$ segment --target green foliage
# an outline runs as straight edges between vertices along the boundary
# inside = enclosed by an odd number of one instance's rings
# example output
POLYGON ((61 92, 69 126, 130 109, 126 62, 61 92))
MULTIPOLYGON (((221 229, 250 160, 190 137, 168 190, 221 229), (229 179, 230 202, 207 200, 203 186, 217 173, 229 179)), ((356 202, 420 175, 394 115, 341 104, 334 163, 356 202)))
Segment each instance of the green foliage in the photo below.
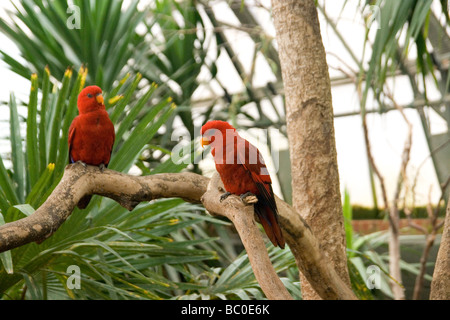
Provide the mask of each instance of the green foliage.
MULTIPOLYGON (((126 1, 107 0, 103 1, 87 0, 21 0, 16 4, 16 9, 9 13, 9 19, 0 21, 0 30, 12 40, 20 50, 21 59, 11 56, 0 50, 0 58, 8 64, 11 70, 28 79, 30 73, 36 73, 43 79, 42 71, 46 65, 57 79, 62 79, 66 66, 71 65, 76 70, 84 65, 89 69, 87 82, 96 84, 109 93, 115 85, 113 80, 121 78, 128 73, 140 73, 146 81, 159 85, 154 95, 164 99, 171 97, 178 107, 166 122, 167 130, 155 134, 152 144, 171 150, 177 142, 170 138, 177 120, 181 120, 186 131, 193 137, 196 130, 194 119, 204 117, 205 122, 210 117, 225 119, 242 115, 258 127, 268 128, 272 124, 264 113, 258 99, 257 106, 260 119, 253 117, 245 105, 252 106, 256 91, 251 82, 252 76, 246 77, 222 30, 223 26, 216 20, 208 2, 164 0, 158 0, 147 6, 138 6, 138 0, 126 1), (200 85, 199 75, 201 70, 209 74, 208 82, 216 78, 217 70, 216 59, 225 53, 229 56, 245 86, 245 98, 238 94, 232 98, 220 82, 216 81, 224 93, 225 104, 218 110, 216 101, 211 100, 205 108, 191 109, 191 97, 200 85), (77 13, 74 8, 79 8, 79 28, 72 28, 77 13), (208 27, 211 22, 213 27, 208 27)), ((252 71, 259 53, 263 54, 279 73, 279 66, 274 66, 273 57, 268 57, 266 50, 271 41, 265 35, 257 36, 251 33, 256 40, 252 71)), ((148 167, 161 160, 165 156, 150 149, 148 153, 143 153, 141 159, 148 167)), ((271 104, 274 112, 278 114, 278 122, 284 122, 271 100, 272 87, 263 89, 264 95, 271 104)), ((240 12, 249 11, 242 1, 240 12)), ((137 118, 142 117, 144 113, 139 111, 137 118)), ((131 101, 138 97, 132 96, 131 101)))
MULTIPOLYGON (((197 77, 205 61, 206 53, 210 43, 206 44, 202 18, 194 5, 194 1, 157 0, 153 6, 138 8, 138 0, 129 2, 113 0, 98 1, 90 0, 56 0, 24 0, 15 6, 16 10, 9 13, 10 20, 0 20, 0 30, 10 38, 20 49, 21 59, 15 58, 0 49, 0 58, 8 64, 12 71, 26 78, 33 72, 43 77, 42 69, 47 65, 53 75, 58 79, 62 78, 67 65, 72 66, 76 69, 84 66, 90 69, 86 80, 90 83, 94 83, 109 92, 114 86, 114 80, 125 76, 128 72, 139 73, 151 83, 157 83, 160 87, 157 95, 165 98, 172 97, 177 105, 181 106, 178 112, 185 126, 193 137, 194 127, 189 102, 193 93, 198 86, 197 77), (175 19, 177 13, 181 19, 175 19)), ((166 124, 171 127, 174 116, 166 124)))
MULTIPOLYGON (((108 112, 116 126, 116 139, 110 169, 126 172, 137 167, 145 174, 164 172, 177 172, 185 168, 185 164, 174 164, 168 157, 173 144, 170 140, 175 118, 179 116, 192 138, 195 128, 190 98, 199 85, 197 76, 205 66, 213 79, 218 71, 215 62, 205 58, 207 51, 215 46, 217 51, 211 57, 226 51, 245 86, 244 95, 229 96, 224 87, 227 108, 214 115, 214 103, 204 111, 205 117, 229 117, 235 122, 239 113, 251 122, 250 127, 264 127, 276 125, 265 116, 252 84, 253 69, 247 77, 207 3, 192 1, 156 0, 153 7, 138 8, 138 1, 102 0, 74 0, 73 4, 81 9, 81 28, 69 29, 67 23, 72 12, 68 0, 21 0, 9 20, 0 20, 0 29, 20 48, 21 58, 17 59, 0 50, 0 56, 14 72, 28 79, 33 72, 25 122, 19 112, 22 105, 12 93, 9 101, 11 153, 3 156, 0 162, 0 225, 29 215, 44 202, 60 179, 68 159, 67 140, 68 128, 76 112, 76 97, 86 81, 104 88, 108 112), (215 30, 211 36, 206 36, 205 23, 196 6, 202 6, 215 30), (246 105, 255 103, 259 118, 252 117, 246 105), (21 126, 26 126, 26 135, 22 135, 21 126), (69 65, 80 71, 65 69, 69 65)), ((204 215, 203 208, 177 200, 163 200, 140 205, 131 213, 109 199, 94 197, 86 210, 76 210, 54 235, 39 245, 34 243, 0 254, 0 297, 8 299, 260 299, 264 297, 255 279, 246 255, 235 251, 226 237, 227 222, 204 215), (69 265, 79 266, 82 274, 82 290, 72 290, 67 287, 69 265), (209 236, 218 233, 221 241, 209 236)), ((381 91, 387 77, 416 44, 418 70, 424 77, 430 73, 435 79, 427 37, 430 1, 376 1, 381 8, 381 27, 377 32, 367 71, 360 61, 356 61, 360 69, 360 79, 366 78, 362 111, 370 89, 383 107, 381 91), (399 39, 406 34, 406 44, 399 48, 399 39)), ((385 235, 381 233, 365 236, 356 235, 351 228, 352 209, 346 192, 344 211, 350 275, 354 291, 362 299, 371 299, 375 297, 365 284, 367 265, 375 264, 383 271, 382 293, 391 297, 386 261, 389 257, 374 250, 382 246, 385 235)), ((295 298, 301 298, 298 280, 298 270, 290 251, 269 247, 270 256, 285 285, 295 298)), ((258 53, 262 53, 274 69, 280 69, 263 51, 270 41, 250 35, 255 42, 254 65, 258 53)), ((283 120, 272 101, 267 87, 263 95, 271 104, 281 124, 283 120)), ((403 269, 416 273, 417 267, 402 262, 403 269)), ((447 1, 441 0, 441 4, 448 23, 447 1)), ((240 12, 247 10, 245 3, 240 1, 240 12)))
MULTIPOLYGON (((222 299, 245 300, 256 299, 261 300, 265 298, 256 280, 247 255, 243 252, 226 267, 217 267, 204 274, 202 282, 205 286, 197 292, 180 296, 179 299, 222 299)), ((280 278, 294 299, 301 299, 301 293, 298 278, 299 275, 295 260, 290 250, 286 249, 282 250, 277 247, 273 247, 269 242, 267 249, 271 260, 277 273, 280 273, 280 278)))
POLYGON ((167 84, 170 78, 170 84, 163 86, 161 94, 166 94, 172 97, 177 104, 182 108, 178 114, 193 138, 194 134, 194 126, 190 104, 191 97, 198 86, 197 78, 204 63, 209 43, 205 43, 206 39, 203 21, 192 0, 180 2, 169 0, 156 0, 150 18, 145 20, 145 34, 152 39, 148 47, 141 46, 136 62, 145 78, 160 85, 167 84))
POLYGON ((352 224, 353 215, 349 192, 345 188, 344 193, 343 210, 344 222, 344 226, 345 230, 347 247, 352 248, 353 232, 352 224))
MULTIPOLYGON (((217 260, 218 256, 209 244, 215 239, 195 230, 206 221, 213 224, 224 224, 224 222, 202 214, 205 209, 176 200, 163 200, 140 205, 131 213, 110 199, 94 197, 86 210, 75 210, 69 219, 49 238, 41 244, 32 243, 0 254, 2 265, 0 272, 0 292, 3 298, 58 299, 74 298, 89 299, 158 299, 172 297, 177 290, 192 290, 202 286, 194 279, 196 275, 210 268, 205 262, 217 260), (81 268, 83 290, 69 289, 66 282, 69 276, 67 269, 71 264, 81 268), (170 279, 165 273, 170 267, 183 275, 183 281, 170 279)), ((18 105, 13 94, 9 102, 11 137, 11 168, 6 168, 4 156, 0 162, 1 224, 22 218, 33 213, 45 200, 59 181, 68 162, 67 135, 68 128, 76 113, 76 97, 86 82, 87 70, 82 68, 74 80, 70 68, 65 72, 60 86, 51 88, 48 81, 50 74, 47 68, 40 89, 35 73, 31 78, 31 85, 26 124, 26 137, 21 137, 18 105), (38 89, 42 99, 38 100, 38 89), (48 159, 51 163, 40 163, 48 159)), ((167 99, 153 106, 150 102, 155 86, 150 84, 140 99, 121 109, 122 113, 115 123, 120 132, 112 157, 111 168, 125 172, 129 170, 143 149, 145 144, 164 123, 175 108, 167 99), (137 124, 133 122, 135 116, 134 109, 145 108, 149 111, 137 124)), ((125 78, 112 91, 126 97, 135 92, 142 76, 138 75, 133 79, 125 78)), ((123 100, 115 99, 106 91, 106 95, 118 107, 123 100)), ((106 100, 108 110, 112 111, 114 106, 106 100)))
POLYGON ((48 65, 51 73, 58 79, 62 78, 67 66, 72 66, 77 69, 84 65, 89 68, 88 82, 95 83, 107 91, 113 87, 113 81, 125 75, 128 70, 127 63, 133 55, 133 50, 137 36, 136 27, 142 20, 145 13, 137 10, 138 0, 131 1, 130 5, 125 7, 124 1, 118 0, 93 1, 87 0, 76 0, 72 3, 80 9, 80 16, 76 17, 79 12, 75 12, 69 1, 63 0, 50 1, 22 0, 19 5, 15 5, 16 11, 10 13, 10 21, 0 20, 0 28, 19 48, 23 59, 17 59, 0 50, 0 55, 13 71, 28 79, 29 73, 38 73, 41 77, 44 66, 48 65), (76 22, 80 22, 80 29, 72 24, 76 22))
MULTIPOLYGON (((380 95, 384 90, 384 85, 388 76, 394 73, 398 66, 402 69, 413 43, 416 45, 417 55, 417 65, 419 73, 424 79, 430 73, 436 81, 431 55, 431 49, 426 44, 428 19, 430 12, 431 0, 421 1, 410 0, 400 1, 386 1, 380 0, 375 3, 380 8, 379 12, 380 16, 380 24, 377 30, 370 59, 369 66, 365 73, 366 77, 365 84, 361 104, 361 108, 363 112, 365 111, 367 96, 370 89, 374 89, 375 97, 379 103, 381 108, 385 107, 380 95), (406 33, 405 44, 399 39, 406 33)), ((426 98, 426 82, 423 80, 424 92, 426 98)), ((370 29, 368 28, 366 34, 366 41, 368 41, 368 36, 370 29)))
MULTIPOLYGON (((388 235, 386 231, 375 232, 367 235, 360 235, 354 232, 350 219, 352 210, 349 193, 345 190, 344 197, 343 206, 347 245, 347 250, 348 266, 353 290, 359 299, 367 300, 393 298, 390 282, 395 281, 389 273, 389 254, 387 250, 388 235), (380 287, 369 291, 366 281, 372 276, 370 266, 378 268, 380 277, 379 282, 380 287)), ((400 260, 401 271, 409 273, 415 276, 419 275, 419 265, 414 263, 409 263, 403 260, 400 260)), ((425 279, 430 282, 432 277, 426 273, 425 279)))
MULTIPOLYGON (((50 237, 40 244, 32 243, 0 254, 0 297, 4 299, 184 299, 188 298, 215 299, 263 299, 264 296, 255 279, 247 256, 241 253, 237 258, 234 249, 227 247, 226 233, 220 231, 230 223, 206 215, 202 207, 186 203, 178 199, 161 200, 140 204, 131 213, 110 199, 94 196, 86 210, 76 209, 63 225, 50 237), (70 288, 71 276, 70 266, 77 266, 81 273, 81 289, 70 288), (205 224, 226 238, 219 242, 205 232, 205 224)), ((32 214, 45 200, 59 181, 68 162, 67 130, 76 113, 76 97, 86 82, 87 70, 82 67, 75 80, 70 69, 65 72, 60 86, 49 86, 50 72, 46 69, 40 88, 37 75, 32 77, 26 124, 26 136, 22 136, 19 127, 22 121, 18 115, 18 103, 12 94, 10 102, 11 153, 0 160, 0 207, 0 225, 32 214), (30 134, 34 134, 33 145, 28 144, 30 134), (12 160, 7 170, 7 158, 12 160)), ((138 157, 156 131, 163 126, 175 107, 168 98, 155 103, 152 97, 156 88, 154 84, 138 89, 142 77, 138 74, 133 78, 126 76, 109 92, 104 92, 107 109, 115 121, 117 134, 110 167, 126 173, 136 162, 148 174, 163 171, 177 172, 184 168, 167 160, 159 165, 163 168, 148 169, 138 157), (133 102, 128 98, 139 90, 141 97, 133 102), (146 109, 146 116, 136 120, 136 113, 146 109)), ((296 298, 301 296, 294 258, 289 250, 280 250, 270 246, 269 252, 277 270, 289 275, 281 279, 296 298)))
POLYGON ((352 221, 353 218, 352 213, 352 208, 350 200, 350 195, 346 188, 344 191, 343 209, 344 223, 346 238, 348 266, 349 274, 353 291, 359 299, 366 300, 372 300, 373 297, 364 280, 367 278, 366 273, 362 274, 358 268, 354 260, 356 253, 354 249, 355 242, 357 235, 353 232, 352 221))
MULTIPOLYGON (((192 137, 194 132, 190 98, 198 86, 197 77, 202 67, 216 68, 214 61, 205 62, 206 53, 215 38, 214 33, 207 42, 202 18, 194 5, 194 1, 156 1, 154 7, 138 8, 136 2, 79 0, 72 2, 81 9, 81 29, 67 28, 68 18, 74 13, 67 0, 22 0, 9 15, 11 19, 0 21, 0 28, 20 49, 21 58, 12 57, 0 50, 0 55, 13 71, 26 78, 34 72, 25 124, 17 112, 21 107, 12 93, 10 101, 11 152, 0 160, 0 224, 22 218, 31 213, 43 203, 60 179, 68 159, 67 141, 68 127, 76 113, 76 96, 85 83, 100 85, 104 91, 106 107, 116 127, 116 140, 109 168, 127 173, 134 165, 144 173, 177 172, 185 168, 186 164, 175 164, 169 159, 174 119, 178 114, 192 137), (21 134, 20 125, 26 125, 26 135, 21 134), (65 69, 68 64, 79 70, 65 69), (162 154, 154 158, 155 149, 162 154)), ((253 276, 247 256, 239 256, 237 263, 232 263, 237 254, 225 241, 218 242, 209 235, 218 232, 222 238, 227 223, 204 215, 204 209, 178 200, 164 200, 140 205, 130 213, 111 200, 94 196, 87 209, 74 211, 68 220, 48 239, 41 244, 33 243, 1 254, 0 293, 4 299, 167 299, 195 295, 204 299, 264 297, 253 276), (79 266, 82 274, 82 290, 72 290, 67 287, 69 265, 79 266), (243 268, 247 276, 233 282, 233 289, 219 284, 230 280, 226 277, 217 284, 222 275, 241 274, 243 268), (205 277, 211 277, 211 282, 205 282, 205 277)), ((282 280, 299 295, 298 275, 288 270, 289 277, 282 280)), ((281 254, 292 263, 292 257, 287 249, 281 254)), ((284 260, 273 254, 279 265, 284 260)))

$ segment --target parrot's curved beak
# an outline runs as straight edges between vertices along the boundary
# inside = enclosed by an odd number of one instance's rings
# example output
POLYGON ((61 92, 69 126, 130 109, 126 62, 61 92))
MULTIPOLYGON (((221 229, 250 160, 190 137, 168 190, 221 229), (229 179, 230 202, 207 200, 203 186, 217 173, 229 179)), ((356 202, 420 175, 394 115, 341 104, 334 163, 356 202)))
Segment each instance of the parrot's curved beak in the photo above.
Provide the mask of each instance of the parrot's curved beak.
POLYGON ((96 100, 98 103, 103 105, 104 103, 104 99, 102 95, 103 94, 99 94, 96 96, 96 100))
POLYGON ((208 145, 212 142, 206 138, 202 137, 201 140, 201 146, 204 147, 206 145, 208 145))

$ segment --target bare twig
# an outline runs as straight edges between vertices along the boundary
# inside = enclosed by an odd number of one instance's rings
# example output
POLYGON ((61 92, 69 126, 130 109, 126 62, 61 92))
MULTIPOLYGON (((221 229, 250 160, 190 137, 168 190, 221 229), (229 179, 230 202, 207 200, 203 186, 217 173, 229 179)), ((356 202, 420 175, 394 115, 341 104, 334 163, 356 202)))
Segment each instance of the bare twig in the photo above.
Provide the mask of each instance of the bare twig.
MULTIPOLYGON (((389 266, 391 277, 396 280, 391 280, 391 286, 395 299, 400 300, 405 299, 404 288, 401 284, 400 255, 399 229, 400 221, 398 203, 403 182, 407 179, 406 174, 406 170, 410 157, 410 153, 412 141, 412 126, 405 115, 402 107, 398 105, 393 97, 387 88, 385 95, 393 102, 394 106, 402 115, 408 127, 408 134, 402 154, 402 162, 394 198, 390 204, 388 198, 384 178, 376 164, 373 156, 370 143, 366 118, 366 113, 362 110, 361 115, 366 151, 370 166, 380 182, 382 196, 389 219, 389 266)), ((354 75, 341 69, 341 71, 354 81, 360 101, 362 101, 362 94, 360 88, 359 83, 354 75)))
MULTIPOLYGON (((415 283, 413 294, 413 300, 417 300, 420 299, 421 290, 423 286, 424 278, 426 270, 426 263, 428 259, 429 253, 434 243, 438 229, 435 229, 435 225, 432 224, 432 229, 430 233, 428 230, 424 229, 425 239, 426 237, 426 243, 420 259, 420 267, 419 272, 416 278, 415 283)), ((427 209, 427 213, 430 219, 433 223, 434 218, 434 214, 431 203, 431 192, 432 188, 430 187, 428 199, 427 209)))
MULTIPOLYGON (((444 224, 445 220, 441 222, 438 221, 438 217, 441 203, 444 198, 445 192, 450 181, 450 177, 446 182, 440 186, 442 191, 441 196, 434 211, 431 202, 431 186, 428 197, 427 212, 429 219, 431 223, 431 230, 429 231, 423 227, 423 232, 425 236, 426 240, 425 246, 420 260, 420 268, 419 273, 416 278, 413 294, 413 299, 417 300, 421 298, 421 291, 423 287, 424 278, 426 270, 426 264, 428 260, 429 254, 431 249, 434 244, 437 234, 444 224)), ((408 218, 410 218, 410 214, 409 212, 408 218)))

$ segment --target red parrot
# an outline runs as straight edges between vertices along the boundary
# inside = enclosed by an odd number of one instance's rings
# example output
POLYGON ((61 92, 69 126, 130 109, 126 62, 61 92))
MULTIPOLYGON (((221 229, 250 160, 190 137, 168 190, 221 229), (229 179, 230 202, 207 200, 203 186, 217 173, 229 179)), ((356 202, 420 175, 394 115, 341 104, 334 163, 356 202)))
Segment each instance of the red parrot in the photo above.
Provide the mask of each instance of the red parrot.
MULTIPOLYGON (((80 92, 77 103, 78 107, 79 115, 75 117, 69 129, 69 135, 68 139, 69 149, 69 162, 74 163, 79 161, 84 165, 90 165, 99 166, 102 171, 109 164, 112 150, 115 139, 115 129, 106 111, 102 94, 102 90, 97 86, 88 86, 80 92)), ((80 200, 77 207, 84 209, 89 203, 91 196, 86 196, 80 200)))
POLYGON ((201 133, 202 137, 201 142, 202 147, 210 144, 216 167, 227 192, 221 196, 221 201, 231 194, 239 195, 241 199, 250 193, 255 195, 259 201, 254 205, 255 211, 267 235, 274 245, 284 249, 285 243, 278 221, 278 212, 272 188, 272 182, 268 171, 261 154, 258 149, 246 140, 239 136, 235 128, 225 121, 208 121, 201 129, 201 133))

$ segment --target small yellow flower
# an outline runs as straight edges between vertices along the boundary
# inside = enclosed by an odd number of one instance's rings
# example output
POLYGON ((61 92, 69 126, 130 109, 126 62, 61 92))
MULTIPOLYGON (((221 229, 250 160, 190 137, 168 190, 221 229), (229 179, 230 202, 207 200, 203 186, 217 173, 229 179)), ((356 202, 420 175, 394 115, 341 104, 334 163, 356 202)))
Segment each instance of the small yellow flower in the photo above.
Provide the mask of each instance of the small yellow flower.
POLYGON ((108 102, 111 106, 112 105, 116 103, 125 97, 122 95, 116 95, 116 96, 109 99, 108 102))
POLYGON ((72 77, 72 73, 73 73, 71 68, 70 68, 66 69, 66 70, 64 74, 64 78, 65 77, 71 78, 72 77))

